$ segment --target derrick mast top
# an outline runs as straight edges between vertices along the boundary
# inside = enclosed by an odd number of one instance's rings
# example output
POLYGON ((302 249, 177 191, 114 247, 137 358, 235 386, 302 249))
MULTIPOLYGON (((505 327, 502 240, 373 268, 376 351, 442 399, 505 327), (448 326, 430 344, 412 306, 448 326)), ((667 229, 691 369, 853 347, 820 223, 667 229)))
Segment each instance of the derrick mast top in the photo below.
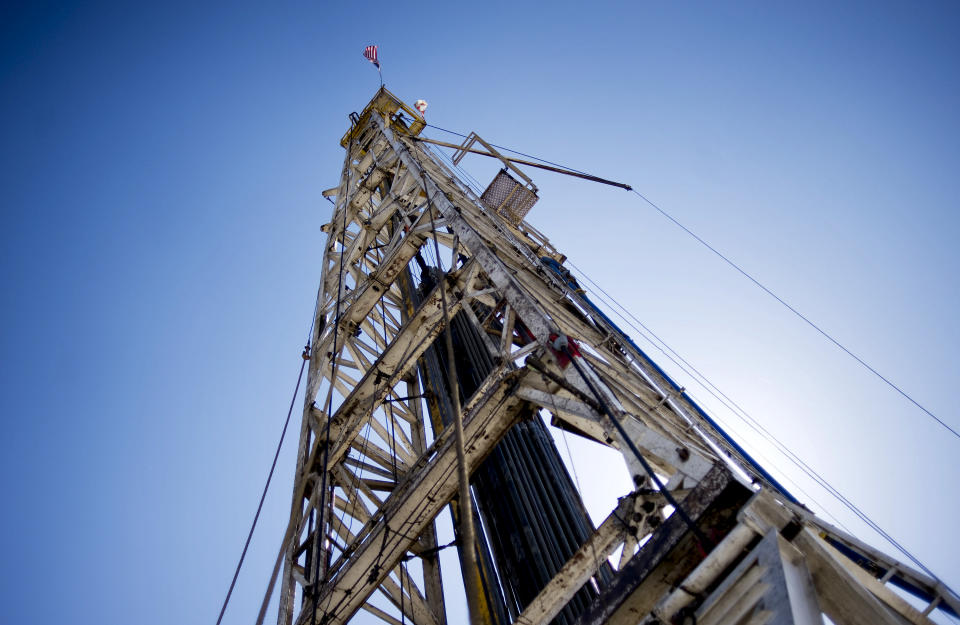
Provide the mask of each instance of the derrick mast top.
MULTIPOLYGON (((503 166, 479 198, 485 208, 500 217, 504 226, 539 257, 548 257, 561 263, 567 258, 551 245, 547 237, 524 219, 538 200, 538 190, 532 179, 519 168, 518 164, 552 170, 609 183, 602 179, 566 171, 521 159, 507 157, 472 131, 460 145, 421 137, 421 132, 428 125, 422 115, 402 101, 385 87, 381 87, 360 114, 350 114, 351 126, 341 139, 340 146, 346 148, 352 140, 360 140, 360 156, 366 156, 368 144, 362 140, 370 126, 369 122, 372 115, 380 115, 386 128, 404 138, 416 141, 456 149, 451 159, 455 168, 467 154, 476 154, 499 159, 503 166), (476 144, 484 149, 477 149, 476 144)), ((470 191, 452 172, 448 172, 451 180, 465 190, 470 191)))
POLYGON ((378 114, 382 116, 391 129, 413 136, 419 135, 426 125, 424 118, 412 108, 407 105, 384 87, 381 87, 359 115, 351 114, 351 126, 340 141, 340 146, 346 148, 350 141, 358 137, 360 132, 367 127, 371 115, 378 114), (405 113, 410 115, 412 119, 411 124, 407 124, 404 117, 397 113, 405 113))

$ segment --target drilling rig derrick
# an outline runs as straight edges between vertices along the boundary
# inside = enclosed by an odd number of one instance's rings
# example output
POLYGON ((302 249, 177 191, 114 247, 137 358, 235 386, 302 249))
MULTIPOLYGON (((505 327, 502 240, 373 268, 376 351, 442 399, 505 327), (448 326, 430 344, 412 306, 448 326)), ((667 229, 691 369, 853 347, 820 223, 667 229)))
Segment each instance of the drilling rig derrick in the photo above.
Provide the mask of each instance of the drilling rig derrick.
POLYGON ((523 219, 538 199, 538 189, 515 162, 472 133, 448 165, 419 136, 427 125, 421 116, 382 87, 342 138, 346 153, 339 186, 324 193, 335 205, 326 235, 289 525, 283 545, 279 625, 337 625, 366 618, 423 625, 445 625, 448 615, 438 553, 448 547, 459 552, 471 622, 489 624, 821 623, 823 613, 836 623, 926 623, 929 619, 889 588, 898 584, 954 615, 960 603, 943 585, 830 526, 799 505, 594 305, 563 268, 564 256, 523 219), (634 485, 595 528, 541 416, 553 425, 621 452, 634 485), (455 173, 460 157, 475 152, 501 159, 504 167, 483 193, 476 192, 455 173), (453 543, 440 544, 435 520, 450 505, 456 537, 453 543), (466 532, 457 472, 462 467, 470 477, 468 513, 476 531, 466 532))

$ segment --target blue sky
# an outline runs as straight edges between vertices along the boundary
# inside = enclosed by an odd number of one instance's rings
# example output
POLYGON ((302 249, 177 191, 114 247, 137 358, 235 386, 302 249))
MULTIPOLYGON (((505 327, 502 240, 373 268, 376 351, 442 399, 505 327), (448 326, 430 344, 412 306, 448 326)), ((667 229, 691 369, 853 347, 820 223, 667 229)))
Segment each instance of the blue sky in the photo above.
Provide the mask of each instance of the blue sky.
MULTIPOLYGON (((31 2, 0 8, 0 258, 4 287, 0 407, 5 423, 1 461, 5 498, 0 525, 0 621, 22 623, 213 622, 243 542, 292 392, 319 275, 321 231, 331 207, 319 194, 338 182, 347 114, 364 106, 379 85, 375 70, 360 56, 365 45, 379 43, 386 85, 405 100, 427 99, 429 122, 632 184, 817 322, 956 429, 958 362, 960 142, 959 11, 952 3, 634 3, 414 3, 156 4, 31 2)), ((571 260, 955 588, 960 585, 955 528, 960 442, 627 192, 531 170, 543 198, 529 217, 571 260)), ((288 514, 294 446, 289 440, 226 622, 249 622, 256 611, 288 514)), ((658 359, 779 475, 792 479, 854 532, 881 543, 662 358, 658 359)), ((465 161, 483 183, 491 175, 490 164, 465 161)))

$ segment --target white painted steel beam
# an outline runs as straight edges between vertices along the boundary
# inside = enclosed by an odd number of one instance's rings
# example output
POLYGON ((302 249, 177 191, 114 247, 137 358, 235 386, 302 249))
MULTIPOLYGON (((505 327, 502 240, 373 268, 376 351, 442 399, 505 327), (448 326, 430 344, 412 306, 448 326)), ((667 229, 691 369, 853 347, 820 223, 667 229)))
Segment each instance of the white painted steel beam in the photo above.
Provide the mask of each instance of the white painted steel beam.
POLYGON ((631 529, 623 520, 632 516, 636 495, 630 495, 620 500, 617 507, 568 561, 515 621, 513 625, 544 625, 552 620, 563 608, 577 592, 599 569, 616 547, 623 542, 624 535, 631 529))

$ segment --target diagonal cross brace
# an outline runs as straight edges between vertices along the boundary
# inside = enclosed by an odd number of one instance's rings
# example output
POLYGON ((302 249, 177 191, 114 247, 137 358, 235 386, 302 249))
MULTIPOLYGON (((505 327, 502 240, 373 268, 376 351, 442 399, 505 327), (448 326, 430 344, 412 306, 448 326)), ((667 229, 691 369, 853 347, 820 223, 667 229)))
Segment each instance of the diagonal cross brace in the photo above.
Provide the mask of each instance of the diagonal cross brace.
MULTIPOLYGON (((457 492, 456 453, 452 429, 446 429, 405 477, 384 504, 382 511, 369 521, 358 534, 354 549, 348 558, 340 558, 331 568, 331 577, 324 585, 317 603, 316 622, 326 625, 338 625, 347 622, 395 566, 425 528, 457 492)), ((507 371, 503 368, 489 378, 486 385, 475 393, 473 400, 465 409, 464 429, 468 469, 472 471, 493 449, 505 433, 516 421, 526 403, 513 394, 513 389, 526 373, 522 370, 507 371)), ((313 620, 312 610, 304 610, 297 621, 298 625, 305 625, 313 620)))

